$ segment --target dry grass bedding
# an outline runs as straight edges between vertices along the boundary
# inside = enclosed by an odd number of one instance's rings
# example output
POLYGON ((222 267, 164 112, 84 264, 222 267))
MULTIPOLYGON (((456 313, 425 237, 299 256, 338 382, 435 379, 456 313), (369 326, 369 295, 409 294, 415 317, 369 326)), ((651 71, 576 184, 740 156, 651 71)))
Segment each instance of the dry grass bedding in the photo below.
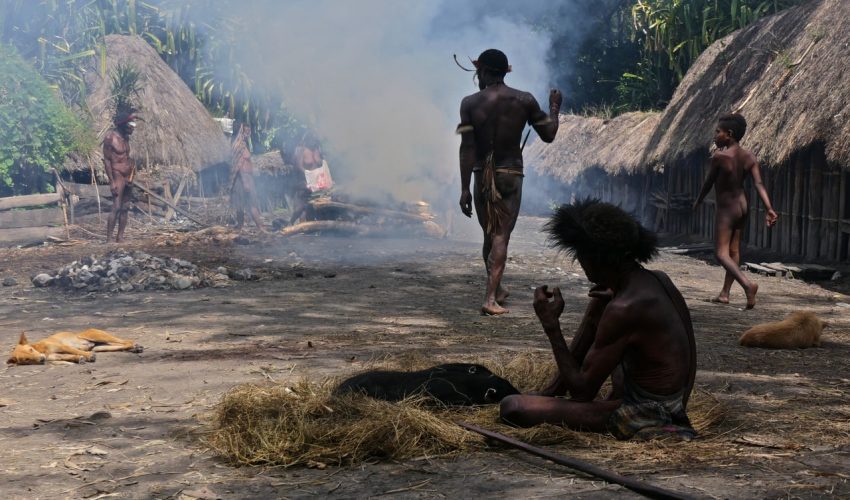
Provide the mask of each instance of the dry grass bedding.
MULTIPOLYGON (((448 456, 485 448, 484 438, 453 423, 461 420, 494 430, 533 444, 568 446, 570 455, 605 462, 617 460, 621 468, 624 463, 671 462, 682 459, 683 455, 709 457, 712 439, 725 413, 721 404, 706 392, 694 391, 689 413, 702 438, 684 446, 679 441, 620 442, 608 435, 572 431, 558 426, 544 425, 528 429, 515 429, 499 422, 497 405, 469 408, 435 406, 424 397, 409 398, 396 403, 377 400, 358 394, 333 395, 338 379, 328 378, 319 381, 302 380, 291 386, 281 384, 241 385, 225 394, 215 411, 204 439, 207 445, 234 464, 245 465, 307 466, 346 465, 372 460, 448 456)), ((512 358, 475 359, 470 361, 482 364, 494 373, 507 379, 521 391, 541 389, 552 378, 554 367, 549 356, 537 353, 518 355, 512 358)), ((374 362, 369 369, 423 369, 436 363, 413 354, 374 362)))

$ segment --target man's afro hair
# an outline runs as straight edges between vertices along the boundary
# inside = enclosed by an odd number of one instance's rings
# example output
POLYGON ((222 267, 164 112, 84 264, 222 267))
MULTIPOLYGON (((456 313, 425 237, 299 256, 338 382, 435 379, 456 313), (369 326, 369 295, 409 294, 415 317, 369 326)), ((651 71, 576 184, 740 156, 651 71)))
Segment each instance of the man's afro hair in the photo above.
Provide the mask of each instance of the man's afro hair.
POLYGON ((577 257, 585 257, 604 264, 613 265, 635 261, 643 263, 652 259, 657 253, 657 237, 653 232, 645 228, 632 216, 620 208, 611 204, 602 202, 598 199, 588 198, 568 204, 564 204, 557 208, 543 230, 548 233, 551 244, 577 257))

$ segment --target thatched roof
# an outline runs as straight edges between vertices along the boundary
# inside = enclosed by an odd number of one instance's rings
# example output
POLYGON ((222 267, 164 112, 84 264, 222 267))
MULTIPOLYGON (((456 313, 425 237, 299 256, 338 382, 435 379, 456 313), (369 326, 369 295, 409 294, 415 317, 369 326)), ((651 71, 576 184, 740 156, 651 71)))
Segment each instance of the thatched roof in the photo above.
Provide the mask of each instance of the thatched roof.
POLYGON ((265 173, 272 175, 285 175, 293 172, 294 168, 290 165, 286 165, 282 159, 279 151, 271 151, 266 153, 258 155, 252 155, 251 159, 254 168, 256 172, 265 173))
MULTIPOLYGON (((142 91, 137 99, 140 114, 142 118, 131 139, 131 154, 140 168, 153 167, 188 169, 197 172, 208 166, 230 161, 230 150, 228 142, 220 127, 181 79, 159 56, 154 49, 138 36, 109 35, 105 38, 106 48, 106 79, 101 76, 99 58, 95 57, 87 74, 87 85, 90 92, 86 100, 98 138, 102 138, 111 126, 112 112, 110 101, 110 78, 119 64, 131 64, 142 73, 142 91)), ((89 159, 98 169, 102 168, 100 146, 89 159)), ((89 168, 85 161, 71 161, 70 169, 89 168)))
POLYGON ((566 182, 574 180, 577 175, 588 167, 599 167, 611 174, 635 171, 644 165, 644 155, 649 139, 659 120, 661 114, 657 113, 632 112, 609 119, 564 114, 559 117, 559 130, 554 142, 550 144, 537 140, 530 144, 526 153, 526 163, 539 172, 550 174, 566 182))
POLYGON ((646 164, 662 161, 668 165, 701 149, 707 150, 711 142, 717 118, 724 113, 739 111, 747 118, 750 127, 741 145, 752 150, 763 164, 773 167, 784 163, 792 153, 819 141, 825 144, 828 162, 850 167, 850 87, 846 83, 850 67, 850 28, 843 22, 850 19, 850 2, 843 0, 814 0, 764 19, 713 44, 698 59, 691 68, 663 113, 647 154, 646 164))

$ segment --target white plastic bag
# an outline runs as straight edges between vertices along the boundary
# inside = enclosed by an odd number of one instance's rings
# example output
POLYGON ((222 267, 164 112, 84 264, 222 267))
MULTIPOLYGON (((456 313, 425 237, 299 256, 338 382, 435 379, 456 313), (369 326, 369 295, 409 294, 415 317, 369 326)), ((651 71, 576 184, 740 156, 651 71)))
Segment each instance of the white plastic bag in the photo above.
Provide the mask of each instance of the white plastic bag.
POLYGON ((305 176, 307 188, 312 192, 322 191, 331 189, 333 186, 333 182, 327 162, 323 160, 322 166, 312 170, 305 170, 305 176))

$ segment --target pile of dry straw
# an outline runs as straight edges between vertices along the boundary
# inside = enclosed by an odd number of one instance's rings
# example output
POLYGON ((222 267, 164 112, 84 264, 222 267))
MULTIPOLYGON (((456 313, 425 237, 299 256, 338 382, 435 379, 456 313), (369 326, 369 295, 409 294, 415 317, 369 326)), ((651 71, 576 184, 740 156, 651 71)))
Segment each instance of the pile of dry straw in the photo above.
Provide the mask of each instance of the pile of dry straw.
MULTIPOLYGON (((303 380, 293 386, 277 384, 239 386, 227 393, 217 407, 205 438, 206 444, 233 463, 246 465, 267 464, 287 467, 298 465, 316 466, 353 464, 369 460, 446 456, 485 447, 484 438, 455 425, 460 420, 486 427, 537 445, 569 444, 572 455, 596 456, 601 451, 611 452, 607 458, 613 461, 619 455, 648 450, 654 457, 665 456, 677 448, 675 443, 658 442, 653 444, 620 442, 609 436, 577 432, 556 426, 544 425, 529 429, 515 429, 499 423, 497 405, 472 408, 439 408, 423 398, 412 398, 394 404, 355 394, 336 396, 331 393, 339 380, 328 378, 319 382, 303 380), (574 453, 578 449, 586 453, 574 453)), ((549 354, 520 354, 512 359, 471 360, 486 366, 494 373, 507 379, 522 392, 540 389, 552 379, 554 367, 549 354)), ((689 413, 696 429, 704 436, 710 436, 711 430, 724 417, 723 407, 707 393, 696 391, 689 405, 689 413)), ((370 369, 422 369, 437 363, 413 356, 373 363, 370 369)))

